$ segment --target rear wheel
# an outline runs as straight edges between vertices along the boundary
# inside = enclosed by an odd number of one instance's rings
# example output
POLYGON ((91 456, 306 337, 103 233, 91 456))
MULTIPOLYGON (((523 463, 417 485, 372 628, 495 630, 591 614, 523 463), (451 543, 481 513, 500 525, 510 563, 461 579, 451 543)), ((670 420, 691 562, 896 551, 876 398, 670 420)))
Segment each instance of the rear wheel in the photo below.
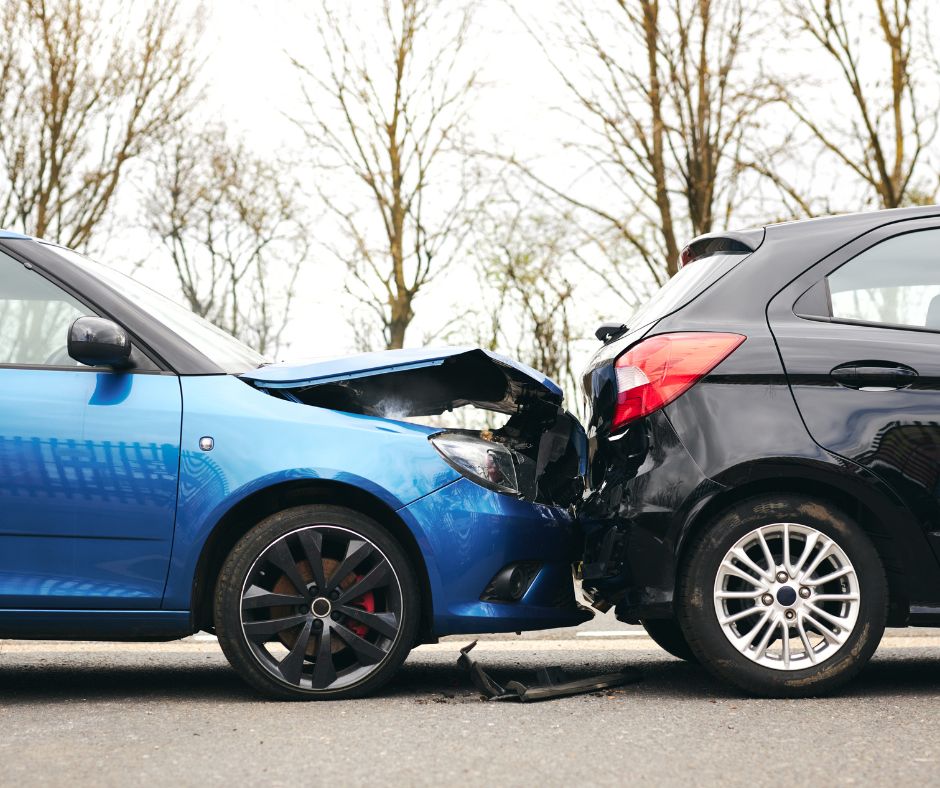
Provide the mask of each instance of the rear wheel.
POLYGON ((362 696, 384 685, 402 664, 415 640, 420 608, 419 593, 412 569, 398 543, 373 520, 349 509, 319 505, 293 508, 266 518, 238 542, 224 563, 217 582, 215 600, 215 624, 221 647, 232 666, 245 680, 269 696, 287 699, 334 699, 362 696))
POLYGON ((785 697, 814 695, 831 691, 855 675, 869 661, 883 634, 887 612, 887 592, 884 571, 878 555, 865 533, 844 513, 824 502, 789 495, 747 500, 723 515, 702 534, 692 548, 680 582, 679 620, 689 646, 708 670, 754 694, 785 697))
POLYGON ((677 620, 673 619, 650 619, 641 621, 644 628, 652 640, 664 650, 673 656, 685 661, 694 662, 698 661, 688 644, 677 620))

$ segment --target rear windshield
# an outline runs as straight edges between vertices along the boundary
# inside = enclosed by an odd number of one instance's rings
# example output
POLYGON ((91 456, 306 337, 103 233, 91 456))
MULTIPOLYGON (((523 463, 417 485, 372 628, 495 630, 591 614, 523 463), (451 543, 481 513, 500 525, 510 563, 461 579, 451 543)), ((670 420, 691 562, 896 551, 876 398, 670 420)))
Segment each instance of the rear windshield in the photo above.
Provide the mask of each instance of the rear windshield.
POLYGON ((685 266, 659 289, 652 297, 637 310, 627 323, 631 330, 635 330, 657 321, 683 307, 703 292, 748 256, 752 252, 724 252, 693 261, 685 266))

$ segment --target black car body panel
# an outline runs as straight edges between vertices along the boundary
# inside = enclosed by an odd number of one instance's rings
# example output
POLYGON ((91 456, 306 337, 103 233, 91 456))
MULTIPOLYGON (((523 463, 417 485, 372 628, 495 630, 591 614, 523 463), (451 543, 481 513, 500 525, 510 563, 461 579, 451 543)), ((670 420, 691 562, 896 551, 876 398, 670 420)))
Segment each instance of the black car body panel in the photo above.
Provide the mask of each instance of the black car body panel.
POLYGON ((940 544, 940 336, 931 331, 843 323, 826 314, 805 314, 826 301, 810 291, 835 268, 880 240, 924 228, 940 227, 940 207, 925 207, 828 218, 767 227, 760 247, 679 308, 605 345, 588 365, 583 382, 593 410, 588 426, 591 492, 582 511, 586 546, 583 568, 585 591, 602 609, 616 603, 618 616, 626 621, 672 616, 677 572, 685 550, 701 526, 740 500, 770 491, 809 492, 835 502, 863 525, 883 558, 891 592, 890 624, 933 623, 940 598, 940 571, 932 545, 940 544), (645 337, 674 332, 733 332, 747 337, 741 346, 679 398, 613 436, 610 431, 611 402, 616 396, 613 361, 645 337), (896 362, 918 372, 913 385, 886 392, 854 390, 833 379, 831 370, 848 362, 872 373, 863 362, 896 362))

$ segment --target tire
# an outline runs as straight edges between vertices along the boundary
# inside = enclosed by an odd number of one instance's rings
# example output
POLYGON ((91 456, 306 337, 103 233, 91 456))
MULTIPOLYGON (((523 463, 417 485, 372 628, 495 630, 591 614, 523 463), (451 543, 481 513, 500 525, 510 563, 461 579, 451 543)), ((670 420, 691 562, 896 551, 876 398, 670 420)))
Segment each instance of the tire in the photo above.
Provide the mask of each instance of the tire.
POLYGON ((640 621, 644 628, 652 640, 664 650, 676 658, 697 664, 698 660, 688 644, 677 620, 673 619, 651 619, 640 621))
POLYGON ((883 564, 868 537, 852 519, 828 503, 797 495, 777 495, 746 500, 722 515, 698 536, 680 573, 678 604, 679 622, 690 649, 710 672, 754 695, 770 697, 803 697, 829 693, 856 675, 870 659, 882 637, 887 616, 887 588, 883 564), (789 564, 783 545, 789 544, 789 564))
POLYGON ((415 644, 421 608, 420 596, 413 569, 400 545, 372 519, 349 509, 323 505, 309 505, 284 510, 265 519, 243 536, 224 561, 215 587, 214 620, 219 642, 228 661, 244 680, 269 698, 292 700, 326 700, 359 697, 375 692, 390 680, 415 644))

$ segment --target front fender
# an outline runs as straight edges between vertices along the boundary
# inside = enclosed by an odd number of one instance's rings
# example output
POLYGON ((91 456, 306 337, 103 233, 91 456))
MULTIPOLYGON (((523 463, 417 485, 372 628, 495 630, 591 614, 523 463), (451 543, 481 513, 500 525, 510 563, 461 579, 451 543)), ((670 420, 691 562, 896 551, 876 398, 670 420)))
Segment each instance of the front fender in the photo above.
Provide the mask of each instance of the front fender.
POLYGON ((202 546, 222 516, 236 504, 261 489, 296 480, 330 480, 368 492, 395 511, 460 477, 444 462, 427 439, 433 428, 318 408, 275 398, 232 376, 182 377, 183 409, 178 506, 170 570, 163 605, 165 609, 185 609, 190 606, 192 583, 202 546), (214 445, 210 451, 200 450, 200 438, 210 437, 214 445))

